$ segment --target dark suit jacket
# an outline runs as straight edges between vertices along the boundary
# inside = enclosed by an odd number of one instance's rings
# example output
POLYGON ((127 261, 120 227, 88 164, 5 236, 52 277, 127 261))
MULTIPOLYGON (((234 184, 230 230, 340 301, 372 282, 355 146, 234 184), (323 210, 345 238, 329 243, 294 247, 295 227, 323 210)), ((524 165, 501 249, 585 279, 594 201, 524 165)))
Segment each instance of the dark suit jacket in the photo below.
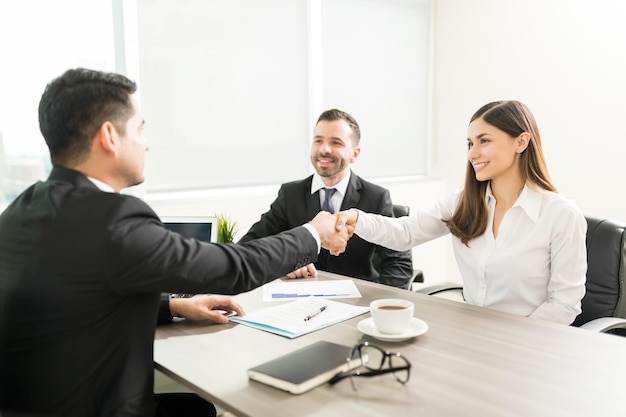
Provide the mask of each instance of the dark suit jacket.
POLYGON ((54 168, 48 180, 31 186, 0 215, 0 411, 17 410, 25 415, 86 416, 154 416, 152 346, 161 292, 217 293, 232 294, 249 290, 313 261, 317 258, 317 243, 305 228, 299 227, 278 236, 241 245, 218 245, 189 240, 164 229, 157 215, 141 200, 131 196, 101 191, 83 175, 68 169, 54 168))
MULTIPOLYGON (((413 273, 411 252, 397 252, 370 243, 355 235, 349 241, 345 252, 338 256, 330 256, 328 251, 322 250, 315 265, 317 269, 372 281, 398 287, 405 287, 413 273), (380 261, 380 271, 376 270, 372 262, 374 252, 378 254, 380 261)), ((263 214, 258 222, 254 224, 240 242, 247 242, 262 237, 273 235, 310 220, 321 210, 318 192, 310 194, 313 175, 303 180, 287 183, 281 186, 277 197, 267 212, 263 214)), ((389 190, 364 180, 353 173, 340 209, 358 208, 366 212, 377 213, 388 216, 393 216, 392 205, 389 190)))

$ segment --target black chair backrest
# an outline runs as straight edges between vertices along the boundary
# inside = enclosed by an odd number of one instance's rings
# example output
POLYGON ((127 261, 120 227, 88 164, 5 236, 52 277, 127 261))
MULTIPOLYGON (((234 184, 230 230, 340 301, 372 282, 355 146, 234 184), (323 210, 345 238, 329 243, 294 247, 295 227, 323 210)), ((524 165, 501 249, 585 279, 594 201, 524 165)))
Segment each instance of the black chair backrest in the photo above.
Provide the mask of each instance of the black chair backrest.
MULTIPOLYGON (((393 204, 392 206, 393 216, 396 217, 408 216, 409 214, 410 207, 406 205, 399 205, 393 204)), ((380 273, 380 259, 377 253, 374 253, 372 260, 372 263, 375 269, 380 273)), ((423 282, 423 275, 420 270, 417 275, 413 276, 407 285, 407 289, 411 289, 411 285, 416 279, 416 277, 420 280, 416 282, 423 282)))
POLYGON ((626 239, 625 224, 615 221, 586 217, 588 228, 586 238, 588 267, 587 274, 586 293, 582 301, 582 313, 577 317, 572 325, 579 326, 599 317, 613 317, 626 318, 626 302, 624 282, 626 262, 626 252, 625 247, 626 239))
POLYGON ((410 207, 406 205, 401 205, 393 204, 392 207, 394 217, 399 217, 408 216, 410 211, 410 207))

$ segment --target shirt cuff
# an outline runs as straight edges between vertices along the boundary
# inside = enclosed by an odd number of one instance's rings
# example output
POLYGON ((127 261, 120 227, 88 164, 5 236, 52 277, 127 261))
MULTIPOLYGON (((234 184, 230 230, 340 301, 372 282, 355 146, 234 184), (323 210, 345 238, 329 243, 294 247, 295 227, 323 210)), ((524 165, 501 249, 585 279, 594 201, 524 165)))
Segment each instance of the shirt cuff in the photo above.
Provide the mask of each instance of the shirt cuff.
POLYGON ((311 225, 307 223, 303 225, 304 228, 309 231, 316 241, 317 247, 317 252, 319 255, 321 248, 321 242, 319 234, 315 228, 311 225))
POLYGON ((358 219, 354 230, 354 233, 358 235, 369 230, 372 226, 370 221, 370 217, 368 217, 366 213, 361 210, 354 208, 349 209, 352 210, 357 211, 358 215, 358 219))

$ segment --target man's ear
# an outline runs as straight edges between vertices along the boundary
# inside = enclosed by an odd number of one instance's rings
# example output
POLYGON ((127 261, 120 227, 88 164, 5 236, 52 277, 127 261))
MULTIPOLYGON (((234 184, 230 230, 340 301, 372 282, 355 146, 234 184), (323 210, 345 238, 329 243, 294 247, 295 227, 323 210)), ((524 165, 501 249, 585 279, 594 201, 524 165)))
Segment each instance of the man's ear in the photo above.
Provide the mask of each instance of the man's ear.
POLYGON ((516 139, 516 153, 520 154, 526 150, 530 141, 530 134, 527 132, 522 132, 516 139))
POLYGON ((96 133, 96 140, 98 145, 104 152, 113 154, 117 156, 119 144, 119 136, 115 128, 112 123, 107 121, 102 124, 96 133))
POLYGON ((360 154, 361 148, 359 147, 355 147, 353 151, 353 153, 352 157, 350 161, 350 163, 354 163, 357 159, 360 154))

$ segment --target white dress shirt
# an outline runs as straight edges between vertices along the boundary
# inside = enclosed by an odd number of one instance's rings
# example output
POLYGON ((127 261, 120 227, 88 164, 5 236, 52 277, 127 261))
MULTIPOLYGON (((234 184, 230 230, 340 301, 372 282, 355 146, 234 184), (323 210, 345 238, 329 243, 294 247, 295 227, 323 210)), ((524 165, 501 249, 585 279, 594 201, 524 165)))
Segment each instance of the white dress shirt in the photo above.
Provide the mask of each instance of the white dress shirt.
POLYGON ((113 193, 116 191, 112 188, 112 187, 105 183, 95 178, 91 177, 88 176, 87 178, 102 191, 113 193))
MULTIPOLYGON (((313 194, 319 190, 323 188, 335 188, 336 192, 331 196, 331 203, 336 212, 340 211, 340 209, 350 181, 351 171, 349 171, 347 175, 338 183, 332 187, 327 187, 324 183, 322 179, 318 174, 314 174, 311 185, 311 194, 313 194)), ((320 205, 322 205, 325 197, 325 191, 319 193, 320 205)))
MULTIPOLYGON (((581 311, 581 300, 585 292, 587 264, 585 243, 587 224, 584 216, 572 201, 559 194, 541 190, 526 184, 514 205, 507 211, 500 224, 496 239, 492 228, 496 201, 489 186, 486 193, 489 216, 487 231, 482 235, 470 241, 468 247, 452 235, 454 252, 463 281, 465 301, 471 304, 566 324, 570 324, 581 311)), ((426 211, 418 211, 409 217, 391 218, 359 211, 359 216, 355 231, 362 239, 400 251, 407 250, 417 245, 448 234, 450 230, 441 219, 450 219, 461 196, 461 189, 426 211)))

